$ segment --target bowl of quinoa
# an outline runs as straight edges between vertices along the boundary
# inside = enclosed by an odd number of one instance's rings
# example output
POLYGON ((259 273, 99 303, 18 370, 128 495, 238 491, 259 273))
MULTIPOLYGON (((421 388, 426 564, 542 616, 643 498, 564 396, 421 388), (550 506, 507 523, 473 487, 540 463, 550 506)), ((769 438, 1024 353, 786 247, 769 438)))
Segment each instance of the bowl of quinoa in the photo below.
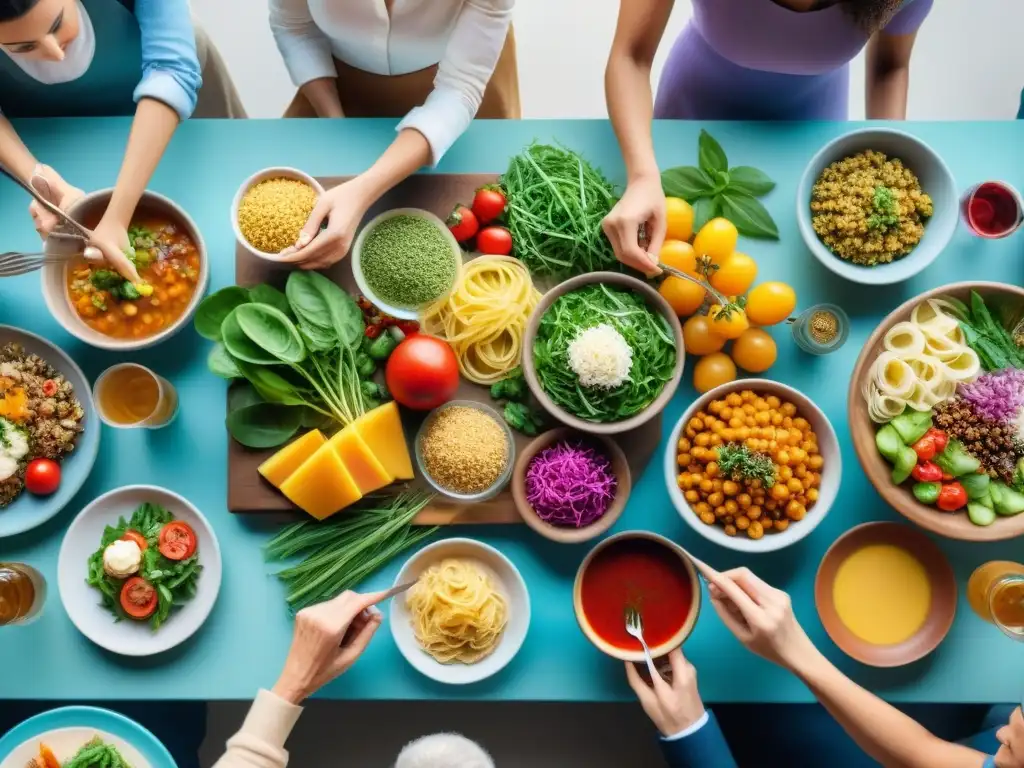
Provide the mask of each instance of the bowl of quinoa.
POLYGON ((932 148, 911 134, 891 129, 870 128, 853 131, 828 143, 813 157, 804 172, 797 195, 797 219, 804 241, 815 257, 830 270, 854 282, 877 285, 897 283, 910 278, 928 266, 947 245, 956 228, 958 203, 955 182, 946 164, 932 148))
POLYGON ((232 224, 238 242, 253 256, 275 262, 283 250, 294 245, 324 189, 316 179, 297 169, 285 167, 272 167, 257 172, 243 182, 235 196, 232 206, 232 224))

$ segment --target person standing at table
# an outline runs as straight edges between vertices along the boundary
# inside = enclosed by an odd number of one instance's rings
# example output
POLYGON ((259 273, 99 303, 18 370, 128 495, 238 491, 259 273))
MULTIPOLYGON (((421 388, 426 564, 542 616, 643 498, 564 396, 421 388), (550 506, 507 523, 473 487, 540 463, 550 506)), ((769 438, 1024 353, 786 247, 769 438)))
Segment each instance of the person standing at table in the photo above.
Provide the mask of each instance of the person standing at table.
POLYGON ((665 232, 665 204, 651 138, 651 118, 718 120, 845 120, 848 116, 849 62, 867 45, 866 115, 870 119, 905 119, 911 56, 917 31, 932 7, 934 0, 693 0, 694 17, 672 46, 653 101, 650 83, 652 64, 675 0, 623 0, 605 75, 608 110, 624 156, 628 184, 625 194, 605 221, 605 229, 620 261, 646 273, 657 272, 657 254, 665 232), (646 252, 636 241, 640 224, 645 224, 649 247, 646 252))
MULTIPOLYGON (((111 203, 96 230, 96 245, 107 259, 131 280, 138 278, 123 252, 128 244, 127 229, 135 208, 179 122, 190 117, 245 117, 244 110, 220 55, 202 31, 193 25, 187 0, 0 0, 0 161, 25 181, 41 176, 52 200, 66 209, 84 193, 48 166, 40 165, 15 132, 7 117, 30 117, 134 115, 134 119, 111 203)), ((29 207, 37 232, 45 238, 57 221, 35 202, 29 207)))
POLYGON ((394 141, 367 171, 322 196, 303 231, 295 252, 283 258, 309 268, 323 268, 345 256, 363 215, 381 195, 426 164, 435 165, 475 117, 515 119, 521 116, 514 40, 510 25, 515 0, 270 0, 270 25, 288 71, 299 92, 285 113, 285 117, 402 117, 394 141))

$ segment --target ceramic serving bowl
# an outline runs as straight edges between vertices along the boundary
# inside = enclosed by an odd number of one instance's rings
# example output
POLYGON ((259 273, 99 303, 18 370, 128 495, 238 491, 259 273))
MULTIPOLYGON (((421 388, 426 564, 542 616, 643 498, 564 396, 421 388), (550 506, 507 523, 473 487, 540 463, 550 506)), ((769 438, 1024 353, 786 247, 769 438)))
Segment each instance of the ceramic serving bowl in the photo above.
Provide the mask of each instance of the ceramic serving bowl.
POLYGON ((888 522, 874 522, 860 525, 850 530, 834 542, 820 562, 815 581, 815 605, 826 631, 839 648, 856 660, 875 667, 894 667, 908 664, 925 656, 937 647, 949 632, 955 616, 957 597, 957 586, 952 568, 941 550, 924 534, 906 525, 888 522), (853 553, 869 545, 892 545, 911 553, 926 570, 931 590, 931 604, 925 622, 914 635, 902 643, 891 645, 872 644, 855 635, 842 621, 834 605, 833 588, 839 566, 853 553))
POLYGON ((292 179, 303 182, 313 188, 316 192, 318 197, 324 194, 324 188, 318 181, 311 176, 297 169, 288 167, 270 167, 257 172, 248 178, 241 184, 232 201, 231 216, 232 227, 237 241, 246 251, 255 257, 270 262, 279 263, 280 255, 276 253, 270 253, 262 251, 252 246, 241 231, 238 221, 238 213, 242 198, 252 187, 261 182, 270 179, 292 179))
MULTIPOLYGON (((455 283, 462 268, 462 252, 461 247, 444 222, 436 215, 426 210, 415 208, 397 208, 383 212, 365 224, 358 234, 351 250, 350 256, 353 276, 360 293, 384 313, 400 319, 411 320, 418 320, 421 307, 396 306, 380 299, 370 288, 365 279, 361 267, 361 256, 366 237, 377 225, 386 220, 398 216, 410 216, 426 220, 435 226, 449 244, 451 248, 452 259, 456 269, 452 287, 455 283)), ((443 297, 439 296, 435 301, 443 297)))
MULTIPOLYGON (((173 323, 154 335, 138 339, 113 338, 91 328, 81 319, 71 303, 67 289, 67 271, 70 267, 67 261, 61 260, 44 265, 41 275, 43 296, 50 313, 67 332, 89 345, 102 349, 124 352, 151 347, 171 337, 189 324, 207 289, 209 278, 209 258, 203 238, 193 219, 178 205, 166 196, 146 190, 137 207, 139 211, 149 211, 182 227, 196 247, 200 258, 199 276, 193 296, 185 312, 173 323)), ((98 224, 110 200, 113 189, 107 189, 91 193, 78 200, 67 213, 90 228, 98 224)), ((47 253, 56 252, 61 246, 50 239, 46 245, 47 253)))
POLYGON ((690 405, 671 431, 664 455, 664 476, 670 499, 684 521, 701 536, 728 549, 752 553, 776 551, 789 546, 811 534, 827 515, 837 496, 842 476, 842 460, 837 436, 828 418, 814 402, 801 392, 778 382, 765 379, 742 379, 721 385, 707 392, 690 405), (792 522, 783 532, 766 531, 761 539, 752 539, 742 532, 730 537, 717 522, 713 525, 704 524, 687 502, 677 480, 680 471, 677 462, 677 445, 690 419, 713 401, 743 390, 751 390, 759 394, 774 395, 784 402, 791 402, 796 406, 798 415, 807 420, 816 435, 819 452, 824 461, 822 469, 818 500, 808 510, 804 519, 792 522))
POLYGON ((685 357, 681 325, 678 318, 669 305, 654 288, 639 279, 623 274, 611 272, 592 272, 565 280, 545 293, 530 316, 522 341, 522 370, 533 397, 543 408, 564 424, 577 430, 596 435, 612 435, 635 429, 660 414, 675 392, 681 379, 685 357), (658 397, 641 412, 629 418, 614 422, 592 422, 570 414, 556 404, 542 387, 537 376, 533 352, 535 339, 542 317, 556 300, 565 294, 594 283, 600 283, 626 288, 644 297, 649 307, 664 317, 674 338, 677 354, 672 378, 667 382, 658 397))
POLYGON ((972 524, 965 512, 948 513, 918 502, 906 485, 898 486, 891 481, 892 466, 878 453, 875 441, 878 426, 870 420, 863 389, 870 376, 872 364, 884 349, 884 335, 894 324, 908 320, 914 307, 928 299, 947 295, 969 303, 971 291, 977 291, 998 317, 1004 312, 1011 312, 1024 302, 1024 289, 1007 284, 986 282, 961 282, 946 285, 923 293, 899 306, 883 319, 864 345, 855 365, 849 387, 847 412, 852 441, 857 457, 866 476, 888 505, 919 526, 947 538, 970 541, 992 541, 1010 539, 1024 534, 1024 514, 1008 517, 998 516, 989 527, 972 524))
POLYGON ((626 456, 616 441, 608 436, 593 436, 580 433, 568 428, 557 428, 541 434, 528 444, 520 453, 516 461, 511 480, 511 489, 516 508, 526 524, 540 535, 559 543, 578 543, 592 539, 603 534, 615 524, 624 509, 631 490, 631 474, 626 456), (527 499, 526 476, 530 463, 538 453, 554 444, 564 440, 593 444, 609 458, 612 472, 617 480, 615 497, 603 516, 589 525, 579 528, 557 526, 540 519, 527 499))
POLYGON ((902 282, 922 271, 936 259, 952 238, 957 224, 959 203, 955 181, 945 162, 928 144, 907 132, 886 128, 863 128, 845 134, 827 143, 811 160, 803 172, 797 194, 797 220, 802 237, 809 250, 825 267, 844 278, 861 284, 878 285, 902 282), (819 238, 812 226, 810 204, 812 188, 826 167, 832 163, 868 149, 884 152, 890 159, 897 158, 918 177, 922 190, 933 199, 935 214, 925 223, 923 239, 907 256, 889 263, 872 266, 855 265, 838 257, 819 238))
POLYGON ((613 543, 628 539, 647 539, 665 547, 679 558, 682 567, 689 577, 692 601, 688 614, 677 632, 661 644, 649 646, 653 658, 662 657, 683 644, 695 627, 701 607, 701 592, 700 583, 696 569, 681 547, 665 537, 646 531, 633 530, 620 533, 604 539, 591 550, 581 563, 576 575, 573 588, 574 612, 581 631, 594 646, 607 655, 619 660, 629 662, 643 662, 645 658, 642 650, 630 650, 611 644, 599 635, 592 626, 583 608, 582 585, 584 575, 596 555, 613 543))

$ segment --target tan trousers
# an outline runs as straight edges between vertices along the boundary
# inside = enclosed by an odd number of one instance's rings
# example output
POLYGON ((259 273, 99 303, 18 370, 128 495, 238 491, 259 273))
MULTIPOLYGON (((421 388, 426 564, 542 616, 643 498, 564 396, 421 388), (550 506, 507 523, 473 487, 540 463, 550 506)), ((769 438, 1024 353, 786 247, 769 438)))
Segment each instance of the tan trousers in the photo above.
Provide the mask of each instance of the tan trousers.
POLYGON ((239 119, 248 117, 225 63, 219 52, 200 25, 194 23, 198 59, 200 64, 203 83, 197 98, 197 104, 192 117, 197 118, 220 118, 239 119))

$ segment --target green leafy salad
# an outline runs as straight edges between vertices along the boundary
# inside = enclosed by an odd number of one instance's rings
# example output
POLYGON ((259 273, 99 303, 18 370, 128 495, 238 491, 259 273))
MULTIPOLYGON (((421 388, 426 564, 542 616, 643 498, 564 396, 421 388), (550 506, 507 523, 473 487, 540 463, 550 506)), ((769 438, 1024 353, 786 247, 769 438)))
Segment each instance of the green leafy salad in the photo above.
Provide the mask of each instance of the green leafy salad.
POLYGON ((184 604, 196 595, 198 578, 202 570, 199 560, 196 534, 188 523, 174 518, 170 511, 156 504, 144 503, 136 509, 129 520, 119 519, 117 525, 105 527, 99 548, 88 559, 87 583, 100 592, 103 606, 119 621, 125 618, 138 621, 149 620, 154 631, 160 628, 175 608, 184 604))

